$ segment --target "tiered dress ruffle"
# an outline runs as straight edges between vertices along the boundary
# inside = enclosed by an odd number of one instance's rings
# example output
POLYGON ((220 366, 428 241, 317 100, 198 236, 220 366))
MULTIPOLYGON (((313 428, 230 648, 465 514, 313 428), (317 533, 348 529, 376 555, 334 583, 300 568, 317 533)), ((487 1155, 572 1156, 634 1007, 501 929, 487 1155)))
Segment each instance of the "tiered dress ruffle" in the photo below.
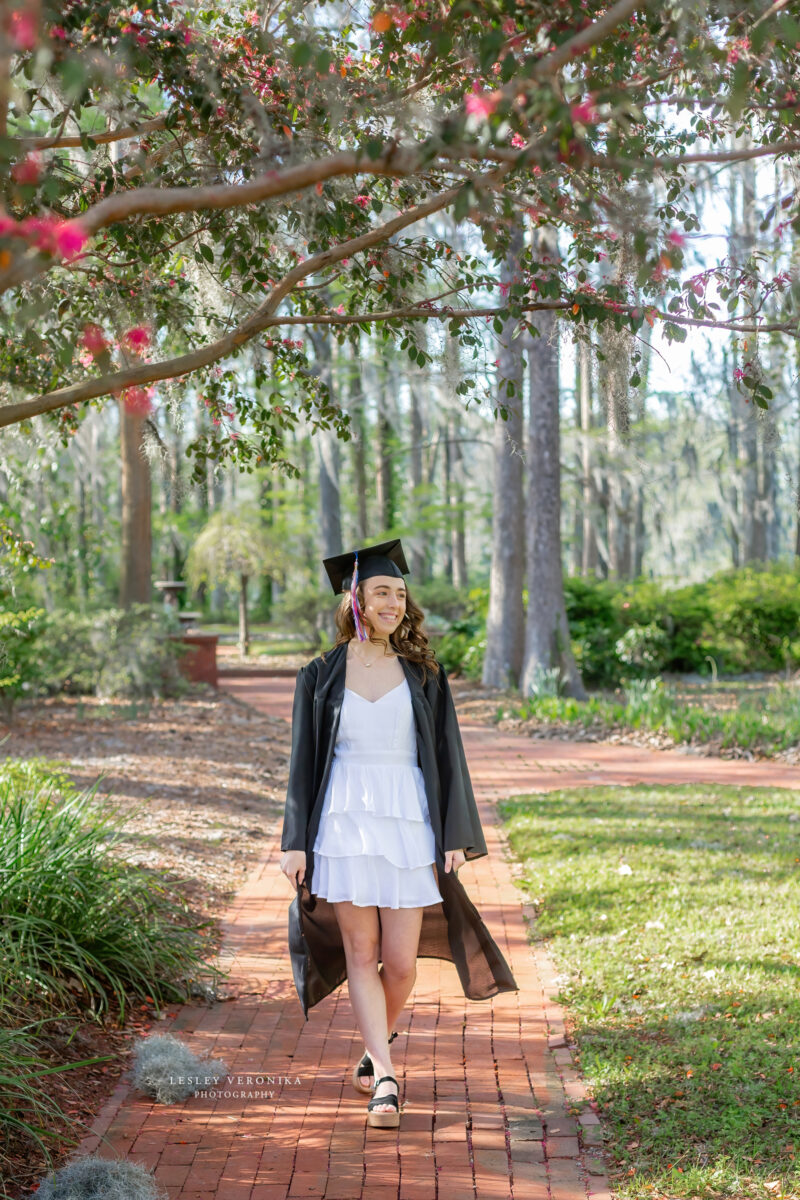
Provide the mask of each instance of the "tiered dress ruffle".
POLYGON ((314 848, 314 866, 311 892, 332 901, 350 901, 359 906, 418 907, 442 902, 434 874, 435 841, 427 804, 423 774, 417 760, 416 735, 410 690, 406 680, 373 703, 345 687, 333 760, 314 848))

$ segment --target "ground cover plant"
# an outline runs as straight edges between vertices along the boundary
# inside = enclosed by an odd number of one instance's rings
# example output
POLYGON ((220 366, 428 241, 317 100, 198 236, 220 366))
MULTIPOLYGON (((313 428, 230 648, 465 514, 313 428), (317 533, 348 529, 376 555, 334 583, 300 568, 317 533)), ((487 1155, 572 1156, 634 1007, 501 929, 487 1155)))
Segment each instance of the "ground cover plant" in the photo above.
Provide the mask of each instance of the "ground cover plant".
POLYGON ((629 681, 622 696, 593 695, 585 702, 554 694, 555 680, 544 681, 540 692, 518 703, 497 706, 495 717, 497 721, 512 717, 557 734, 565 727, 580 730, 598 739, 620 732, 653 732, 672 743, 706 747, 717 752, 755 752, 766 757, 780 754, 800 746, 800 694, 795 683, 778 682, 739 690, 729 683, 721 695, 737 696, 733 703, 720 703, 720 688, 686 690, 658 679, 629 681))
POLYGON ((512 798, 499 805, 512 849, 524 868, 522 880, 537 910, 532 937, 545 941, 563 978, 559 999, 568 1007, 568 1029, 602 1121, 611 1158, 613 1192, 623 1200, 770 1196, 790 1200, 800 1197, 800 1174, 796 1161, 800 1087, 796 1062, 800 1025, 798 905, 800 901, 800 793, 768 788, 635 786, 624 788, 598 787, 512 798))
POLYGON ((112 852, 123 825, 117 806, 97 786, 80 789, 58 765, 44 760, 8 760, 0 765, 0 1165, 18 1151, 21 1137, 45 1154, 58 1136, 53 1130, 64 1114, 47 1093, 53 1071, 63 1072, 103 1060, 74 1054, 72 1062, 51 1067, 36 1040, 48 1036, 48 1023, 66 1017, 101 1021, 113 1011, 123 1023, 129 1008, 137 999, 158 1003, 189 999, 198 980, 218 979, 222 973, 206 960, 209 952, 208 921, 194 921, 183 897, 153 872, 133 865, 112 852))

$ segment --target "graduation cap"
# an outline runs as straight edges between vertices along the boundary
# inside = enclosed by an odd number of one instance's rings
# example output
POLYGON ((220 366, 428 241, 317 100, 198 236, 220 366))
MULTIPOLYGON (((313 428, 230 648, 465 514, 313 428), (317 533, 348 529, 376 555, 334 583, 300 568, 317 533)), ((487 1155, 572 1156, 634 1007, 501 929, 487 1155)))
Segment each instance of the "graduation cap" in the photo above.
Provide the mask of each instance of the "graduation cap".
POLYGON ((322 560, 335 594, 349 590, 358 640, 367 640, 367 635, 361 622, 356 590, 359 583, 367 579, 381 575, 402 578, 409 570, 399 538, 322 560))

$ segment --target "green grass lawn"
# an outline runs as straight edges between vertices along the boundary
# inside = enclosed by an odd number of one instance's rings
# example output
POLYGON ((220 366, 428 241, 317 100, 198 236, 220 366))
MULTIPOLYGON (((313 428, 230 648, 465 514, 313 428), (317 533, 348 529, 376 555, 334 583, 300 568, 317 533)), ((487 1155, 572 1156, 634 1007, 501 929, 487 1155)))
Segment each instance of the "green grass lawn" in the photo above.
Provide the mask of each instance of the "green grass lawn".
POLYGON ((499 805, 513 850, 525 868, 523 883, 538 908, 533 936, 546 942, 557 968, 568 980, 558 997, 568 1010, 583 1074, 598 1106, 612 1156, 614 1194, 630 1199, 671 1197, 800 1198, 800 1173, 795 1160, 800 1138, 800 792, 764 788, 676 787, 599 787, 514 798, 499 805))

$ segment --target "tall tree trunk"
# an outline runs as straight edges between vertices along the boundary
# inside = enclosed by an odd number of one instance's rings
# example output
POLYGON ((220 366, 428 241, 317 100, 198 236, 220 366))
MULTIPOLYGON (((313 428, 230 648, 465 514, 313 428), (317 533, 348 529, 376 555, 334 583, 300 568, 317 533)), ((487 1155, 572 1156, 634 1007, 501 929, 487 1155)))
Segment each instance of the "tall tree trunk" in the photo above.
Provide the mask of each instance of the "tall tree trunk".
POLYGON ((580 440, 581 420, 581 371, 580 358, 577 342, 575 348, 574 394, 575 398, 575 448, 572 457, 574 484, 570 489, 569 502, 570 512, 568 520, 571 529, 568 555, 570 574, 578 576, 581 572, 583 553, 582 545, 583 533, 582 501, 583 497, 582 480, 582 465, 580 440))
POLYGON ((78 496, 78 528, 77 532, 78 574, 79 596, 85 612, 90 596, 90 581, 91 575, 89 561, 89 552, 87 538, 88 519, 86 497, 86 484, 83 474, 79 472, 76 477, 78 496))
POLYGON ((151 483, 149 461, 143 452, 142 441, 145 418, 128 412, 121 398, 119 404, 121 464, 121 530, 122 552, 120 588, 120 605, 125 609, 138 602, 149 604, 151 600, 152 512, 151 483))
MULTIPOLYGON (((452 502, 452 458, 448 426, 445 422, 440 428, 440 437, 442 441, 442 481, 443 501, 445 512, 448 513, 452 502)), ((443 558, 444 576, 446 580, 452 584, 454 580, 452 541, 449 522, 449 517, 446 517, 447 523, 444 539, 443 558)))
MULTIPOLYGON (((409 385, 410 402, 409 409, 409 429, 411 441, 410 456, 410 467, 412 494, 415 510, 419 512, 424 485, 422 445, 423 437, 423 423, 418 390, 412 380, 409 385)), ((410 551, 411 555, 410 566, 412 579, 422 582, 427 578, 427 559, 423 537, 418 534, 412 541, 410 551)))
MULTIPOLYGON (((564 595, 560 519, 561 506, 558 359, 558 343, 554 312, 536 313, 535 322, 540 336, 533 341, 530 352, 530 371, 528 454, 526 466, 528 606, 525 633, 525 645, 521 675, 521 691, 526 695, 534 691, 541 671, 558 667, 564 692, 579 699, 586 699, 586 693, 571 650, 564 595)), ((535 230, 534 251, 555 261, 558 254, 555 230, 535 230)))
MULTIPOLYGON (((319 525, 321 557, 325 558, 341 553, 343 549, 342 540, 340 492, 340 443, 335 431, 331 429, 317 431, 314 439, 317 451, 319 486, 319 525)), ((334 389, 331 351, 331 338, 325 333, 310 329, 309 336, 314 347, 316 369, 321 380, 326 384, 333 400, 334 389)), ((320 563, 320 579, 323 584, 327 583, 327 575, 320 563)))
MULTIPOLYGON (((268 527, 273 528, 275 524, 275 499, 273 494, 274 484, 273 477, 265 472, 260 479, 259 496, 259 508, 268 527)), ((267 622, 271 620, 273 607, 275 599, 275 582, 272 574, 266 572, 260 576, 259 597, 259 616, 267 622)))
POLYGON ((369 538, 367 505, 367 483, 366 460, 368 429, 366 406, 361 369, 361 358, 357 347, 352 345, 350 367, 350 398, 349 411, 355 432, 352 442, 353 448, 353 470, 356 494, 356 542, 361 547, 369 538))
POLYGON ((584 577, 598 572, 598 555, 596 525, 599 515, 594 476, 592 434, 594 424, 592 406, 592 346, 582 340, 578 344, 581 447, 582 526, 581 547, 582 552, 581 573, 584 577))
MULTIPOLYGON (((634 521, 632 533, 632 576, 639 579, 643 571, 646 532, 645 527, 645 499, 643 481, 639 472, 634 483, 633 507, 634 521)), ((647 398, 652 357, 652 344, 646 341, 642 349, 642 357, 639 371, 641 382, 636 393, 636 409, 635 420, 639 429, 643 430, 646 417, 647 398)))
MULTIPOLYGON (((524 646, 523 586, 525 567, 525 535, 523 497, 524 405, 523 392, 523 337, 511 340, 518 322, 508 320, 499 339, 497 410, 493 434, 492 547, 489 600, 482 682, 487 686, 505 688, 518 687, 524 646), (507 420, 500 415, 500 407, 507 411, 507 420)), ((523 246, 523 232, 520 228, 513 233, 502 276, 502 281, 509 284, 519 272, 519 259, 523 246)))
POLYGON ((249 578, 247 574, 242 573, 240 577, 239 600, 239 652, 242 657, 248 656, 250 645, 248 608, 248 586, 249 578))
POLYGON ((467 583, 466 540, 465 517, 465 497, 463 457, 460 422, 453 418, 448 423, 452 470, 451 489, 451 503, 452 507, 451 530, 453 573, 453 583, 456 588, 465 588, 467 583))
POLYGON ((600 373, 601 389, 606 412, 608 491, 608 527, 607 538, 610 576, 618 578, 628 578, 631 572, 631 504, 630 485, 627 475, 630 426, 629 400, 630 350, 630 333, 623 329, 617 330, 608 321, 601 331, 601 340, 604 357, 600 373))
MULTIPOLYGON (((759 423, 753 402, 744 404, 742 427, 742 446, 744 461, 744 491, 743 495, 746 561, 763 561, 766 555, 764 514, 759 476, 759 423)), ((740 227, 742 231, 742 249, 745 260, 756 250, 756 185, 755 164, 753 160, 745 160, 739 164, 742 188, 741 194, 742 206, 740 227)), ((758 343, 756 335, 751 335, 748 344, 751 359, 758 360, 758 343)))

